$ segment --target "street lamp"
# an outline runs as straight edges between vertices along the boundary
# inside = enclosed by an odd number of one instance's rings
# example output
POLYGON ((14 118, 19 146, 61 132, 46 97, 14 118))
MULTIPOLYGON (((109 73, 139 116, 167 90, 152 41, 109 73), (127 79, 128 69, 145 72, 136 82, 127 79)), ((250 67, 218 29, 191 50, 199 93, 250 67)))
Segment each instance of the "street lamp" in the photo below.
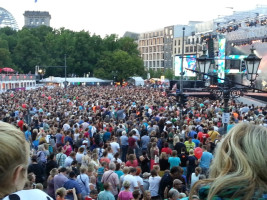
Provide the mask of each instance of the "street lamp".
MULTIPOLYGON (((206 53, 207 49, 206 51, 204 48, 203 53, 198 59, 197 57, 197 63, 199 67, 200 72, 205 73, 203 74, 207 74, 211 65, 212 61, 212 59, 207 57, 206 53)), ((204 81, 204 76, 206 75, 203 75, 203 79, 204 81)))
POLYGON ((251 82, 251 86, 252 86, 254 81, 255 81, 258 74, 257 75, 258 70, 261 60, 261 58, 257 57, 255 53, 254 52, 255 48, 252 46, 253 47, 249 50, 251 50, 251 54, 246 58, 243 60, 245 60, 245 64, 247 72, 247 77, 250 82, 251 82))
MULTIPOLYGON (((224 129, 224 133, 228 132, 227 131, 227 127, 229 120, 230 116, 228 103, 230 98, 234 98, 241 95, 242 93, 242 89, 231 88, 229 79, 222 79, 220 80, 224 80, 224 85, 222 88, 218 87, 217 89, 211 91, 211 93, 214 93, 217 97, 218 98, 223 98, 224 102, 224 110, 223 117, 224 129)), ((256 79, 258 69, 261 59, 257 57, 254 53, 254 49, 252 46, 251 53, 245 60, 247 71, 248 76, 248 80, 251 80, 251 86, 256 79)), ((203 55, 199 58, 197 60, 200 72, 194 71, 195 72, 201 74, 203 74, 203 81, 205 75, 212 77, 212 76, 207 73, 213 59, 208 58, 204 51, 203 50, 203 55)))

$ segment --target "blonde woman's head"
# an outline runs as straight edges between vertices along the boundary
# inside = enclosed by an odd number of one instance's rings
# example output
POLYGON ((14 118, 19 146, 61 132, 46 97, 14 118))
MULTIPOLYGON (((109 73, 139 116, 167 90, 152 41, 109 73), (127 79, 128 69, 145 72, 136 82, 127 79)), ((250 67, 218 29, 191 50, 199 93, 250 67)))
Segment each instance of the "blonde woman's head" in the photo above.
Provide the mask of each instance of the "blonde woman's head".
POLYGON ((176 135, 173 140, 173 144, 174 146, 179 142, 180 142, 179 136, 176 135))
POLYGON ((27 171, 29 156, 30 153, 28 143, 26 142, 24 134, 20 130, 13 126, 7 123, 0 122, 0 156, 0 199, 6 195, 19 190, 23 189, 24 185, 27 180, 27 171))
POLYGON ((62 198, 66 196, 67 194, 67 190, 63 187, 59 188, 56 190, 56 196, 60 196, 62 198))
POLYGON ((218 148, 216 150, 215 156, 210 169, 210 177, 211 187, 209 193, 208 200, 213 196, 221 191, 225 188, 229 188, 229 186, 237 186, 240 190, 235 194, 238 196, 246 194, 242 199, 251 199, 254 193, 260 194, 260 192, 267 191, 267 151, 266 139, 267 137, 267 128, 247 123, 240 123, 233 127, 222 141, 218 144, 218 148))

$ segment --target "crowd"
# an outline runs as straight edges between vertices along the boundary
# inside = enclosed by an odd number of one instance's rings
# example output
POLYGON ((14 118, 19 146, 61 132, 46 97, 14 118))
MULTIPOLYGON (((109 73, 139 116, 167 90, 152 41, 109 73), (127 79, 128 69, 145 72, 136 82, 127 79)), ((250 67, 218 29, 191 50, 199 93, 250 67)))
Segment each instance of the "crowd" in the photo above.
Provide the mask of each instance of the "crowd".
POLYGON ((266 158, 265 153, 265 145, 267 130, 267 107, 257 107, 238 103, 233 100, 229 102, 230 112, 230 120, 225 133, 222 122, 223 104, 220 100, 213 101, 207 98, 190 97, 188 102, 181 110, 177 107, 175 98, 167 95, 158 88, 126 87, 81 87, 57 88, 49 89, 44 87, 34 90, 0 94, 0 198, 6 200, 19 197, 21 199, 50 199, 61 200, 65 199, 92 200, 145 200, 210 199, 252 199, 259 197, 264 199, 267 188, 266 158))

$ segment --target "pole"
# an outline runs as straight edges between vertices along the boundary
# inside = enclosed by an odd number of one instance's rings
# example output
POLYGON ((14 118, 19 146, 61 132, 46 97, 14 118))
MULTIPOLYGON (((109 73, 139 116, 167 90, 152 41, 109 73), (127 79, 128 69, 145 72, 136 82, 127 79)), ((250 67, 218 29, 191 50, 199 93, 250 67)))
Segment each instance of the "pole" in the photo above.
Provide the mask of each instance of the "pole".
POLYGON ((180 122, 180 131, 182 131, 183 120, 182 119, 182 111, 183 107, 182 102, 183 104, 182 100, 183 90, 183 78, 184 72, 183 68, 184 52, 184 43, 185 31, 185 27, 183 27, 182 30, 183 30, 182 43, 182 55, 181 66, 180 81, 180 110, 179 114, 180 122))
POLYGON ((64 56, 65 63, 64 67, 65 65, 65 86, 64 84, 66 90, 67 87, 67 83, 66 76, 66 67, 67 69, 66 60, 66 53, 64 56))

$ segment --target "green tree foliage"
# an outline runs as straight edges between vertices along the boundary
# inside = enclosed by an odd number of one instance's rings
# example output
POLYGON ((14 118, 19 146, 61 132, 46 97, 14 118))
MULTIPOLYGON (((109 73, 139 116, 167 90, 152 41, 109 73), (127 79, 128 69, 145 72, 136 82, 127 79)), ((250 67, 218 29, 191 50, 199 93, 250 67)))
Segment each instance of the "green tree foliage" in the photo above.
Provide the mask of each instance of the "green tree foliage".
MULTIPOLYGON (((41 27, 31 29, 27 28, 17 31, 7 28, 0 29, 0 67, 5 66, 9 66, 19 70, 25 73, 29 72, 34 73, 35 67, 36 65, 43 66, 64 66, 64 57, 66 54, 67 62, 67 74, 69 75, 82 76, 89 73, 94 76, 101 78, 112 79, 115 77, 119 82, 134 75, 144 75, 144 67, 142 59, 140 58, 136 43, 130 38, 118 38, 116 34, 108 35, 103 38, 99 36, 85 31, 75 32, 64 28, 54 29, 44 26, 39 26, 41 27)), ((64 68, 46 68, 46 72, 45 76, 64 76, 64 68)))

